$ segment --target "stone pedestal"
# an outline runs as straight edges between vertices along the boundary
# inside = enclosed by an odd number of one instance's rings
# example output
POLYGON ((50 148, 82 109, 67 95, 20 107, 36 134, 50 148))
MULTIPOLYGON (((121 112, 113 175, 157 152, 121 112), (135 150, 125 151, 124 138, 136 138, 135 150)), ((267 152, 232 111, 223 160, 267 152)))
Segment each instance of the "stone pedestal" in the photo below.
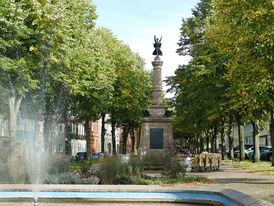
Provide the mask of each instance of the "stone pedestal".
POLYGON ((150 117, 145 117, 141 119, 141 133, 140 142, 138 150, 138 154, 142 157, 146 157, 151 158, 155 157, 158 158, 162 158, 165 156, 168 143, 173 142, 173 138, 172 125, 173 119, 169 117, 164 117, 165 111, 162 99, 162 80, 161 67, 163 63, 157 56, 152 63, 153 67, 153 79, 152 100, 152 104, 149 111, 150 117))

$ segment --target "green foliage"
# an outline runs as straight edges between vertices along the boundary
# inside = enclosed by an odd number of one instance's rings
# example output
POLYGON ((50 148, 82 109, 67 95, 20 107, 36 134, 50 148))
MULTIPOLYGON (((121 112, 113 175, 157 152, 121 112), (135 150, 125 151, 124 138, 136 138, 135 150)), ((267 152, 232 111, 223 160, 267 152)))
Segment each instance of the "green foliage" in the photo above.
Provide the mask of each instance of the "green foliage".
POLYGON ((229 123, 228 116, 232 120, 238 119, 242 124, 248 121, 260 120, 263 116, 268 118, 273 110, 273 64, 271 55, 273 48, 273 44, 271 40, 273 35, 273 27, 271 19, 273 19, 273 3, 270 1, 251 1, 231 0, 233 1, 219 0, 214 1, 208 0, 201 0, 192 11, 192 16, 183 20, 180 32, 179 47, 177 51, 178 55, 190 55, 193 59, 186 65, 181 65, 176 71, 174 76, 166 79, 171 91, 175 92, 175 96, 172 102, 176 110, 174 127, 175 133, 184 134, 192 134, 191 145, 195 145, 199 143, 201 137, 205 134, 213 138, 215 131, 223 131, 223 127, 229 123))
POLYGON ((207 17, 211 14, 212 9, 211 0, 201 0, 192 12, 192 17, 184 19, 180 29, 181 35, 178 43, 179 47, 177 51, 178 55, 191 55, 192 59, 187 65, 180 65, 176 71, 174 76, 166 79, 171 91, 175 92, 175 96, 172 101, 176 111, 174 119, 175 119, 174 127, 175 133, 190 136, 194 138, 189 138, 189 145, 196 145, 200 138, 201 134, 207 131, 211 131, 221 126, 220 121, 226 114, 226 109, 230 107, 226 103, 228 100, 225 93, 226 88, 229 86, 229 82, 225 77, 227 70, 224 64, 227 58, 225 55, 220 55, 216 53, 216 48, 212 47, 210 39, 206 38, 205 33, 205 26, 207 21, 207 17))
POLYGON ((193 182, 205 182, 209 181, 206 177, 202 176, 186 176, 188 177, 184 177, 168 178, 170 177, 156 178, 147 179, 139 178, 133 178, 131 179, 133 184, 142 185, 158 185, 173 184, 177 184, 193 182))
POLYGON ((77 170, 81 170, 81 168, 84 164, 84 167, 88 167, 85 165, 89 165, 89 167, 90 167, 95 164, 98 164, 99 163, 99 159, 93 159, 89 160, 82 160, 77 162, 75 161, 69 162, 69 171, 77 170))
MULTIPOLYGON (((88 0, 81 0, 69 1, 65 0, 49 1, 40 0, 36 1, 29 0, 17 1, 4 0, 0 2, 0 88, 7 88, 9 91, 9 103, 10 115, 14 116, 9 118, 11 123, 10 140, 11 148, 10 152, 13 156, 16 137, 16 116, 21 103, 22 97, 26 97, 25 103, 32 102, 38 112, 37 118, 41 118, 45 119, 46 124, 53 111, 57 111, 57 96, 63 92, 67 94, 72 91, 82 72, 88 69, 91 64, 88 58, 93 51, 89 47, 91 30, 95 25, 94 21, 96 17, 95 10, 95 6, 88 0)), ((58 115, 62 112, 58 111, 58 115)))
MULTIPOLYGON (((274 124, 270 117, 273 113, 274 104, 273 101, 273 89, 274 85, 273 78, 273 58, 271 54, 273 53, 273 2, 261 0, 255 1, 248 1, 232 0, 228 2, 223 0, 219 0, 213 2, 213 7, 212 14, 208 17, 208 21, 205 29, 206 37, 210 39, 212 47, 216 48, 216 52, 220 55, 227 55, 229 58, 225 64, 228 70, 225 78, 230 81, 230 87, 225 91, 232 109, 236 111, 236 116, 241 116, 241 121, 253 121, 260 120, 266 117, 274 124)), ((273 137, 274 133, 271 128, 272 133, 270 137, 273 137)), ((257 139, 255 146, 259 144, 257 139)))
POLYGON ((130 165, 132 170, 132 174, 137 175, 143 174, 142 173, 144 169, 144 163, 139 157, 135 156, 131 156, 129 161, 128 165, 130 165))
POLYGON ((85 174, 90 170, 92 163, 91 161, 87 160, 83 160, 79 162, 80 164, 80 166, 81 174, 85 174))
POLYGON ((49 174, 55 174, 64 173, 69 171, 69 162, 62 159, 55 159, 57 160, 52 160, 52 161, 49 167, 49 174))
POLYGON ((73 174, 68 172, 64 173, 54 174, 47 176, 48 177, 44 180, 44 184, 98 184, 100 180, 98 177, 93 176, 88 178, 84 178, 77 174, 73 174))

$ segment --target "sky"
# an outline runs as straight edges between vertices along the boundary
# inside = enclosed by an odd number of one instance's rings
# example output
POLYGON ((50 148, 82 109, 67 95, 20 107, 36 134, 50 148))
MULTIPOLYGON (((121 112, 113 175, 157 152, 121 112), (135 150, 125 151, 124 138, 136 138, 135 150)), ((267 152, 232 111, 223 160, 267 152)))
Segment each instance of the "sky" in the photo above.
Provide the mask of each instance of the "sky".
MULTIPOLYGON (((161 50, 164 55, 160 58, 163 62, 162 71, 162 76, 163 80, 168 76, 172 76, 179 65, 187 64, 190 58, 186 56, 179 56, 176 52, 180 35, 180 29, 182 22, 182 18, 187 18, 191 16, 191 9, 195 7, 200 0, 94 0, 92 1, 96 6, 96 12, 98 16, 96 23, 97 27, 105 27, 111 29, 114 35, 120 40, 129 45, 132 51, 139 54, 146 61, 145 70, 153 70, 151 62, 153 61, 154 57, 152 53, 154 49, 153 45, 154 41, 154 35, 159 38, 162 36, 162 45, 161 50)), ((164 86, 164 90, 168 89, 164 86)))

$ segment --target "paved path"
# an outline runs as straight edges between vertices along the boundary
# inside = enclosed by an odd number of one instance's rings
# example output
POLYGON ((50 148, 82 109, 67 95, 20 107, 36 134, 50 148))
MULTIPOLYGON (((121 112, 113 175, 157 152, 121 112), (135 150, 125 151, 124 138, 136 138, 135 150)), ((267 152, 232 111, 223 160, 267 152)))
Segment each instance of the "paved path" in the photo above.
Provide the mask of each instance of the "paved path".
POLYGON ((223 188, 237 190, 248 195, 267 201, 274 204, 274 176, 270 176, 262 175, 245 171, 241 169, 233 167, 233 165, 229 163, 224 163, 222 166, 221 171, 209 172, 192 172, 187 175, 196 175, 205 176, 209 179, 214 181, 217 183, 209 186, 212 187, 217 186, 223 188))

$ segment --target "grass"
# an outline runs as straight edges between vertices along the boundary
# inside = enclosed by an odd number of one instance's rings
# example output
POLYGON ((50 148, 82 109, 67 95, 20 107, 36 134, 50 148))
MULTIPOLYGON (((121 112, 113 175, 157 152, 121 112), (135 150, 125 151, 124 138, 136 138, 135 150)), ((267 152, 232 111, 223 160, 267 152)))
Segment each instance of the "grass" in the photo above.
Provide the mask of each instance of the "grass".
POLYGON ((204 183, 204 182, 208 183, 211 181, 206 178, 207 177, 197 176, 190 176, 186 177, 182 177, 170 178, 166 177, 149 179, 137 178, 132 178, 132 184, 143 185, 164 185, 175 184, 190 183, 194 183, 192 182, 198 183, 196 182, 204 183))
POLYGON ((269 175, 274 176, 274 167, 270 166, 272 165, 272 162, 268 161, 261 161, 257 163, 253 163, 252 160, 237 161, 225 160, 225 162, 232 163, 235 167, 244 169, 245 170, 251 172, 260 173, 258 174, 269 175))

